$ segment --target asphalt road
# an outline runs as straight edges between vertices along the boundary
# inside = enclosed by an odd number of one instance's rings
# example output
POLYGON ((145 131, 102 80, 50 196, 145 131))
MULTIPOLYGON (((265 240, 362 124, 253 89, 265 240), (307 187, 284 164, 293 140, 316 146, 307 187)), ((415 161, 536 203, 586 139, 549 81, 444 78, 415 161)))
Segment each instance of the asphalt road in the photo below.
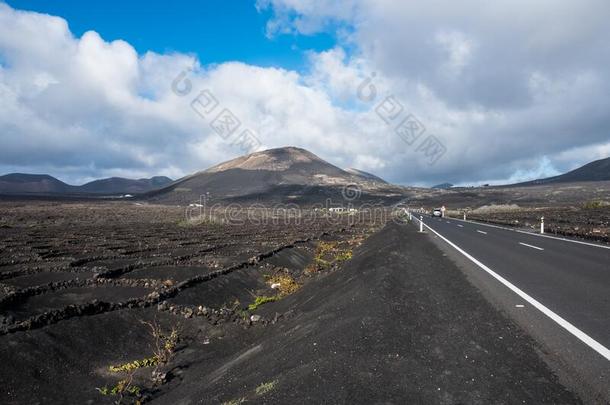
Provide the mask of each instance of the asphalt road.
POLYGON ((495 273, 560 317, 587 336, 576 336, 584 339, 583 343, 589 345, 601 355, 610 360, 608 349, 610 345, 610 248, 541 236, 483 224, 447 218, 435 218, 424 216, 424 223, 495 273))
POLYGON ((539 342, 542 355, 566 385, 578 391, 588 403, 610 403, 610 247, 602 245, 509 229, 493 225, 448 218, 438 218, 423 216, 424 230, 437 244, 466 274, 471 282, 482 291, 487 298, 507 314, 539 342))

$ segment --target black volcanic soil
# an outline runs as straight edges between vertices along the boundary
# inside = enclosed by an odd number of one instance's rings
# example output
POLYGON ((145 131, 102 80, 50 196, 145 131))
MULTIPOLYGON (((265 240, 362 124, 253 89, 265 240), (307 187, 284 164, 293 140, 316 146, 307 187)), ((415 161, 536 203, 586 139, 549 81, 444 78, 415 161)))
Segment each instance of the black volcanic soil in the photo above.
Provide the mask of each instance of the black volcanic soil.
POLYGON ((153 384, 149 368, 139 370, 133 380, 142 390, 143 400, 155 403, 239 403, 242 399, 252 403, 579 403, 578 399, 561 385, 537 355, 535 343, 481 297, 452 262, 410 226, 391 224, 376 234, 380 223, 319 220, 298 226, 275 224, 211 225, 185 226, 182 209, 173 207, 141 207, 128 204, 55 204, 30 202, 24 205, 3 203, 3 214, 10 211, 9 227, 0 229, 2 290, 0 301, 0 365, 0 387, 3 403, 111 403, 118 398, 102 396, 95 387, 112 386, 123 376, 111 373, 107 367, 151 356, 154 341, 143 321, 156 323, 165 330, 178 327, 179 339, 173 359, 161 369, 168 374, 163 383, 153 384), (294 293, 250 311, 247 307, 257 296, 277 294, 269 282, 278 275, 290 277, 301 286, 294 293), (55 281, 33 278, 30 287, 10 281, 24 277, 55 274, 80 275, 55 281))
POLYGON ((92 271, 72 272, 60 272, 43 272, 37 273, 5 279, 1 281, 4 284, 18 288, 25 288, 38 285, 43 285, 56 282, 66 281, 80 279, 88 279, 92 277, 93 273, 92 271))
POLYGON ((120 278, 129 279, 145 279, 166 280, 183 281, 200 275, 209 274, 212 270, 203 266, 190 266, 162 265, 160 266, 144 267, 129 272, 120 276, 120 278))
POLYGON ((472 220, 525 229, 538 232, 540 228, 540 219, 544 217, 546 233, 590 240, 600 242, 610 243, 610 206, 589 208, 577 207, 555 208, 521 209, 504 212, 500 211, 468 214, 468 218, 472 220))
POLYGON ((428 210, 438 207, 445 206, 451 216, 462 218, 463 211, 468 211, 468 219, 534 230, 539 229, 540 217, 545 216, 546 232, 559 235, 587 239, 606 243, 610 241, 610 181, 601 181, 597 182, 584 182, 548 184, 525 186, 520 185, 500 187, 454 188, 447 190, 420 190, 416 196, 404 201, 412 208, 417 209, 422 207, 428 210), (507 211, 507 206, 515 208, 507 211))
POLYGON ((247 269, 238 270, 222 277, 218 277, 201 284, 192 287, 173 298, 169 300, 170 303, 181 305, 191 305, 194 303, 200 303, 214 308, 229 307, 237 300, 241 303, 248 303, 253 301, 257 294, 253 292, 265 290, 268 295, 273 295, 273 291, 268 287, 260 272, 254 272, 246 268, 247 269))
POLYGON ((444 205, 451 209, 477 208, 486 205, 516 204, 521 207, 529 208, 546 207, 580 207, 587 202, 600 201, 610 202, 610 181, 594 181, 584 182, 548 184, 525 186, 470 187, 457 187, 446 190, 428 189, 419 189, 415 195, 410 195, 407 201, 411 207, 416 208, 423 206, 428 208, 437 207, 444 205))
POLYGON ((460 271, 428 241, 416 233, 414 228, 392 224, 367 240, 343 269, 307 285, 285 300, 270 304, 260 312, 266 314, 292 312, 289 318, 246 340, 237 350, 233 338, 212 339, 212 355, 201 354, 187 361, 189 365, 181 384, 158 398, 160 403, 239 403, 242 399, 256 403, 386 403, 428 403, 432 404, 485 403, 580 403, 579 399, 558 383, 557 379, 537 356, 535 343, 487 302, 468 282, 460 271), (271 382, 275 388, 264 394, 257 393, 257 387, 271 382))
POLYGON ((112 286, 97 286, 93 287, 86 287, 68 288, 44 294, 28 297, 21 302, 8 304, 5 313, 14 317, 17 321, 25 319, 41 313, 56 309, 61 309, 71 304, 82 304, 96 300, 111 302, 119 302, 127 300, 131 298, 144 296, 150 291, 144 288, 134 287, 112 286))
MULTIPOLYGON (((362 235, 369 234, 381 224, 347 222, 344 216, 329 222, 323 218, 295 226, 276 222, 238 225, 204 224, 192 225, 185 221, 185 210, 179 207, 150 206, 122 203, 1 202, 0 258, 0 362, 14 366, 0 370, 3 403, 111 403, 112 398, 103 397, 95 388, 116 383, 119 376, 108 372, 108 366, 149 356, 154 341, 141 321, 157 320, 163 328, 181 327, 180 350, 202 336, 221 336, 231 330, 245 331, 254 328, 249 318, 241 315, 257 294, 278 294, 270 287, 267 277, 287 273, 303 285, 318 276, 305 274, 320 240, 330 240, 340 244, 362 239, 362 235), (206 307, 205 314, 200 311, 193 315, 196 307, 206 307), (236 297, 242 301, 238 307, 226 308, 234 305, 236 297)), ((149 377, 139 377, 147 395, 156 394, 149 377)), ((174 383, 179 380, 179 370, 175 370, 174 383)), ((266 324, 270 320, 262 319, 257 324, 266 324)))

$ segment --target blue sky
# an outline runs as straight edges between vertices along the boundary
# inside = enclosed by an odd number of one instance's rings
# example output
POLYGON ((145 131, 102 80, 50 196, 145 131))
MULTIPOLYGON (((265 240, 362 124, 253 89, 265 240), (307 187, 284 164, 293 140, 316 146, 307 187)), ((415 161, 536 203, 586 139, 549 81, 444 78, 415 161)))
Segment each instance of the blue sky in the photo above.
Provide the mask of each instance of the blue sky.
POLYGON ((311 35, 279 35, 269 39, 265 34, 265 27, 272 14, 271 9, 257 10, 255 2, 243 0, 168 1, 154 0, 144 1, 106 0, 100 1, 57 0, 8 0, 8 4, 15 8, 40 12, 62 17, 67 20, 73 34, 80 37, 86 31, 95 30, 107 41, 122 39, 129 42, 140 54, 150 50, 159 53, 195 53, 202 64, 238 61, 261 66, 272 66, 295 70, 302 70, 306 61, 306 51, 319 51, 331 48, 335 45, 334 32, 322 32, 311 35))

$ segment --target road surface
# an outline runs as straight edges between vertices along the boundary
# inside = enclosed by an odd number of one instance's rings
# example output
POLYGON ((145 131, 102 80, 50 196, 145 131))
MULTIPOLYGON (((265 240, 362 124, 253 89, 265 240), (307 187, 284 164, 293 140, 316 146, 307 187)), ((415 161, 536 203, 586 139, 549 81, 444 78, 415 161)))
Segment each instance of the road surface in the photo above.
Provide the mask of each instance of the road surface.
MULTIPOLYGON (((563 339, 558 352, 580 352, 567 361, 582 363, 575 366, 591 376, 603 375, 606 382, 610 362, 610 272, 610 247, 606 246, 518 231, 491 225, 449 218, 439 218, 423 216, 424 228, 432 237, 441 239, 447 248, 471 262, 471 271, 477 271, 491 277, 497 285, 496 291, 508 290, 514 295, 510 300, 512 308, 508 312, 518 313, 519 308, 535 312, 541 324, 546 323, 545 330, 534 335, 553 341, 553 335, 562 333, 572 335, 563 339)), ((531 317, 527 321, 530 331, 538 327, 531 317)), ((600 381, 590 381, 594 385, 600 381)))

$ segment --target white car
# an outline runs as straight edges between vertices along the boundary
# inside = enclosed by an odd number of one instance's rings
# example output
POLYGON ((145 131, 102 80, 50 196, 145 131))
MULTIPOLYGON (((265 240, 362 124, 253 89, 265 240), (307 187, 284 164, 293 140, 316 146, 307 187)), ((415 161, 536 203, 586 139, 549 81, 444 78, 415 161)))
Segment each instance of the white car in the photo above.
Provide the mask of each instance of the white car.
POLYGON ((441 208, 435 208, 432 213, 433 217, 442 217, 442 212, 441 208))

